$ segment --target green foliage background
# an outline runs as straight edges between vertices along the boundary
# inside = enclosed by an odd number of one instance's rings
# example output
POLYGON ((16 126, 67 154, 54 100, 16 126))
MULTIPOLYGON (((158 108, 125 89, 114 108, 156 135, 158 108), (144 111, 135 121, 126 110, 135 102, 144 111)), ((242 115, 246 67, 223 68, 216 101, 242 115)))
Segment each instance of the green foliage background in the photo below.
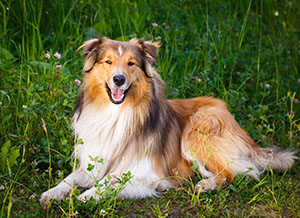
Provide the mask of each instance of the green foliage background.
POLYGON ((118 0, 105 1, 15 0, 5 0, 0 2, 0 121, 1 165, 0 184, 0 217, 73 216, 94 216, 101 215, 101 210, 105 210, 107 216, 215 216, 260 216, 265 217, 292 216, 299 217, 300 194, 299 187, 299 161, 287 174, 265 173, 260 183, 243 176, 237 178, 233 184, 220 190, 201 195, 194 194, 192 185, 201 178, 198 176, 178 190, 170 190, 160 198, 133 201, 117 200, 109 204, 104 201, 84 203, 68 200, 59 204, 53 203, 49 208, 43 209, 38 202, 39 195, 51 185, 59 182, 72 168, 70 159, 74 144, 70 122, 79 86, 75 85, 74 79, 82 79, 82 62, 81 53, 75 51, 84 41, 94 37, 104 35, 117 40, 126 40, 135 37, 162 42, 157 65, 157 69, 168 85, 167 98, 187 98, 201 95, 214 96, 224 99, 240 124, 261 146, 272 146, 289 147, 299 150, 300 116, 299 100, 300 96, 300 21, 300 2, 296 0, 242 0, 228 1, 216 0, 140 1, 118 0), (60 59, 53 58, 56 52, 62 53, 60 59), (45 59, 46 52, 52 56, 49 60, 45 59))

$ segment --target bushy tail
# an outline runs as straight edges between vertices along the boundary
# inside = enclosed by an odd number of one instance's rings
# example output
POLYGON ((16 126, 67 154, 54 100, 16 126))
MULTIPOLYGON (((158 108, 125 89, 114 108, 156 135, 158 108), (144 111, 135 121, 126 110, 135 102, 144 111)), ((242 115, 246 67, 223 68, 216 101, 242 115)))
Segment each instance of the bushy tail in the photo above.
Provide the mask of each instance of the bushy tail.
POLYGON ((257 159, 256 162, 260 167, 266 170, 270 169, 279 171, 283 172, 288 169, 291 168, 294 163, 296 159, 300 159, 296 154, 297 152, 291 149, 283 149, 276 147, 272 148, 261 148, 257 159))

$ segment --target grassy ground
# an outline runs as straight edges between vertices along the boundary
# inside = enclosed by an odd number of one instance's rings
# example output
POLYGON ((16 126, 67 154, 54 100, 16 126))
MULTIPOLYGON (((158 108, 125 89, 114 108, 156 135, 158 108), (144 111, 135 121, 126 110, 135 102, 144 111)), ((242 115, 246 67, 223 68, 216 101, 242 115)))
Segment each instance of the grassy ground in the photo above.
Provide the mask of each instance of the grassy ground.
POLYGON ((200 95, 215 96, 224 99, 240 124, 262 146, 274 145, 293 148, 300 151, 300 103, 300 61, 300 2, 296 0, 284 1, 271 0, 201 1, 184 0, 178 1, 141 1, 135 2, 126 0, 96 1, 5 0, 0 2, 0 96, 1 118, 0 135, 1 144, 0 163, 0 217, 97 217, 101 215, 111 216, 148 217, 300 217, 300 165, 298 160, 291 170, 283 174, 269 172, 262 175, 260 183, 244 176, 237 177, 232 184, 219 190, 199 195, 193 192, 193 184, 200 179, 198 175, 178 189, 170 189, 160 197, 134 201, 117 199, 113 196, 96 202, 91 201, 83 203, 72 198, 59 203, 54 202, 48 207, 42 207, 38 201, 40 194, 57 183, 72 170, 71 154, 74 146, 70 123, 78 89, 74 79, 82 79, 81 67, 83 62, 80 53, 75 50, 86 40, 96 36, 105 35, 113 39, 124 40, 134 37, 142 37, 147 39, 160 40, 162 45, 157 65, 157 69, 168 84, 167 98, 186 98, 200 95), (61 53, 61 58, 53 57, 56 52, 61 53), (46 53, 51 55, 50 59, 45 58, 46 53))

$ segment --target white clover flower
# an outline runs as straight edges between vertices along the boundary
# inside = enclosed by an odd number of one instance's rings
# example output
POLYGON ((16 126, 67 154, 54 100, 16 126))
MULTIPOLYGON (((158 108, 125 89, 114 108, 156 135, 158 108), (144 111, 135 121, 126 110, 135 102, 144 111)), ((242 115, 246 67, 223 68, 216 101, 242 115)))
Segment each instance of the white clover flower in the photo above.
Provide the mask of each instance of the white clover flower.
MULTIPOLYGON (((35 159, 32 163, 33 166, 37 166, 38 164, 36 160, 35 159)), ((39 148, 39 145, 38 146, 39 148)))
POLYGON ((32 199, 36 198, 36 194, 32 194, 29 198, 29 200, 34 200, 32 199))
POLYGON ((100 214, 101 216, 105 216, 106 212, 104 209, 101 209, 100 214))
POLYGON ((36 183, 36 181, 34 181, 33 186, 35 187, 39 187, 39 184, 36 183))
POLYGON ((62 67, 62 65, 56 65, 55 68, 57 70, 61 69, 62 67))
POLYGON ((54 54, 54 56, 56 59, 60 59, 61 58, 61 54, 57 52, 54 54))
POLYGON ((110 181, 110 184, 114 185, 116 183, 116 179, 112 178, 110 181))
POLYGON ((45 57, 47 60, 50 59, 51 55, 48 53, 46 53, 45 57))
POLYGON ((291 115, 295 115, 295 111, 291 111, 290 113, 291 115))
POLYGON ((79 86, 81 83, 81 81, 77 79, 74 80, 74 81, 77 86, 79 86))

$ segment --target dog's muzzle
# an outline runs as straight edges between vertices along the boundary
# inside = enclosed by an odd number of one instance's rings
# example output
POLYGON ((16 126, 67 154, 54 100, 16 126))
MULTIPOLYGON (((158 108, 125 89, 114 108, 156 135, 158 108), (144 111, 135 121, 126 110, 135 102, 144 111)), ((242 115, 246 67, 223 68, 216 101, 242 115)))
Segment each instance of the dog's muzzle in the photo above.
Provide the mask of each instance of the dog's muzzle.
POLYGON ((131 84, 128 88, 124 88, 126 85, 126 77, 122 74, 115 74, 112 79, 113 83, 111 88, 106 82, 106 89, 112 103, 117 104, 122 104, 125 99, 126 95, 131 87, 131 84))

